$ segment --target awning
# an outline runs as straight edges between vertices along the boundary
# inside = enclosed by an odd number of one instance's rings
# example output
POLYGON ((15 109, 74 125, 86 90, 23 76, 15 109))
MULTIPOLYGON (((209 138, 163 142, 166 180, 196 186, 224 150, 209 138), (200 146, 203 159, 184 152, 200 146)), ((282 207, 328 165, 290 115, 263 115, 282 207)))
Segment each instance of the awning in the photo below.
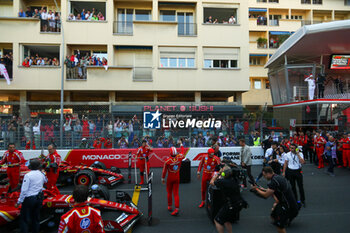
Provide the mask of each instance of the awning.
POLYGON ((118 50, 152 50, 152 46, 115 46, 115 49, 118 50))
POLYGON ((270 33, 269 31, 270 35, 290 35, 291 33, 292 32, 280 31, 270 31, 270 33))
POLYGON ((250 54, 250 56, 261 57, 267 57, 267 54, 250 54))
POLYGON ((326 23, 317 24, 304 26, 297 31, 286 40, 279 48, 269 60, 265 67, 266 69, 276 63, 280 64, 284 62, 284 55, 291 56, 295 58, 305 58, 305 56, 312 57, 320 57, 321 55, 338 54, 350 54, 350 45, 349 41, 350 25, 350 20, 344 20, 340 21, 337 21, 326 23), (315 41, 318 44, 315 47, 315 41))
POLYGON ((267 12, 267 9, 265 8, 249 8, 249 12, 267 12))

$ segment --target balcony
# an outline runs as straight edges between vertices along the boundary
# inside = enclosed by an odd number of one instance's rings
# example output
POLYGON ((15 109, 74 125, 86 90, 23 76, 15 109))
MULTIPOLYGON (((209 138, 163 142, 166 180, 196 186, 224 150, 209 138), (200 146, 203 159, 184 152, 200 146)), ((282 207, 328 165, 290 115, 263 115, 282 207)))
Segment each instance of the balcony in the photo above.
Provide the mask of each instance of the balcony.
POLYGON ((285 31, 297 31, 301 26, 302 28, 302 21, 300 20, 294 20, 280 19, 279 21, 279 25, 278 30, 285 31))
POLYGON ((252 31, 267 31, 268 29, 267 24, 265 23, 259 23, 258 25, 258 19, 256 18, 249 18, 249 30, 252 31))
POLYGON ((65 33, 65 39, 67 43, 72 43, 72 44, 77 42, 77 38, 79 38, 79 44, 107 44, 110 38, 104 35, 111 35, 112 33, 110 26, 107 21, 91 21, 81 20, 79 21, 67 20, 64 26, 64 30, 69 33, 65 33), (91 33, 92 33, 97 36, 92 36, 91 33))
POLYGON ((264 64, 260 64, 262 65, 252 65, 250 66, 249 75, 251 77, 267 77, 268 69, 264 69, 264 64))
POLYGON ((266 102, 268 106, 269 105, 272 105, 272 100, 271 96, 270 89, 250 89, 250 90, 242 94, 242 104, 245 105, 257 105, 261 106, 265 105, 266 102))
POLYGON ((14 76, 10 86, 4 85, 1 87, 8 90, 12 89, 17 90, 59 90, 61 85, 61 66, 37 66, 29 67, 17 66, 13 66, 14 76))
POLYGON ((61 40, 60 33, 54 32, 55 33, 49 32, 50 33, 41 32, 41 24, 39 19, 23 17, 0 17, 1 32, 2 31, 7 33, 0 33, 0 41, 5 42, 16 42, 17 40, 21 42, 24 41, 29 41, 37 43, 59 43, 61 40), (11 40, 8 39, 11 38, 11 40))

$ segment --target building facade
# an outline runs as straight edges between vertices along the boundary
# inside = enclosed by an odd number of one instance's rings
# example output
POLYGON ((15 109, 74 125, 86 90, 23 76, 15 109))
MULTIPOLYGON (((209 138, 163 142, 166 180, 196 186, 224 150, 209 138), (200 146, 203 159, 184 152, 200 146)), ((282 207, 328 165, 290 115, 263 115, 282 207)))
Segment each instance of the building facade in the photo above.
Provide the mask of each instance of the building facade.
POLYGON ((269 71, 264 67, 269 58, 290 35, 304 25, 314 24, 339 20, 350 19, 350 1, 345 0, 249 0, 249 58, 250 68, 249 72, 250 90, 242 95, 243 105, 252 110, 264 105, 272 106, 272 102, 267 72, 269 71))
POLYGON ((73 1, 63 0, 17 0, 9 1, 5 0, 0 2, 0 30, 7 33, 0 33, 0 46, 1 56, 12 53, 13 58, 11 74, 12 78, 11 85, 7 85, 3 78, 0 82, 0 99, 8 111, 17 111, 25 117, 34 112, 58 111, 59 107, 62 73, 64 77, 64 100, 66 108, 93 106, 104 106, 108 112, 113 105, 166 104, 180 103, 190 105, 216 104, 221 105, 241 105, 243 92, 249 90, 249 55, 248 4, 246 0, 184 1, 152 1, 77 0, 73 1), (43 7, 56 14, 56 21, 44 21, 31 17, 19 17, 19 12, 29 10, 35 13, 35 9, 39 10, 43 7), (35 56, 59 61, 58 65, 31 65, 27 68, 24 62, 27 57, 30 61, 35 56), (108 66, 98 65, 82 64, 81 58, 86 56, 90 59, 107 60, 108 66), (80 20, 83 9, 87 12, 103 15, 99 20, 80 20), (74 68, 70 69, 63 63, 68 55, 70 60, 72 55, 77 55, 79 60, 74 68))

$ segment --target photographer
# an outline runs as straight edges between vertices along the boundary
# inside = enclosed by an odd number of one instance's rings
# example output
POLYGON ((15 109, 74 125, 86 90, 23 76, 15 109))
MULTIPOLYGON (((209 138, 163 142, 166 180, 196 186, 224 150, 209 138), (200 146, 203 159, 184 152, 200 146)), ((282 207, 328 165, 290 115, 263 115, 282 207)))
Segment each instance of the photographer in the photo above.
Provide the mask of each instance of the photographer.
POLYGON ((226 227, 227 232, 232 233, 232 222, 236 221, 238 215, 242 208, 247 208, 247 203, 241 198, 240 191, 239 182, 235 175, 235 168, 231 168, 231 167, 225 164, 224 168, 221 168, 218 174, 211 179, 210 184, 215 186, 220 189, 226 201, 226 202, 221 208, 218 212, 214 219, 214 221, 216 228, 219 233, 224 233, 225 227, 226 227))
POLYGON ((300 196, 300 200, 304 207, 306 206, 305 201, 305 197, 303 185, 303 177, 301 169, 303 163, 304 164, 305 163, 303 155, 299 150, 295 144, 291 144, 290 149, 291 151, 286 154, 285 159, 285 163, 283 169, 283 176, 285 176, 290 182, 295 197, 297 200, 296 183, 297 183, 299 190, 300 196))
POLYGON ((272 209, 271 216, 273 223, 277 228, 277 233, 286 233, 285 226, 289 225, 294 218, 298 215, 298 205, 291 189, 289 182, 282 176, 274 174, 274 173, 271 167, 264 167, 262 172, 265 179, 269 181, 267 189, 259 187, 253 185, 251 191, 256 193, 257 195, 266 199, 271 196, 274 196, 275 202, 272 209))

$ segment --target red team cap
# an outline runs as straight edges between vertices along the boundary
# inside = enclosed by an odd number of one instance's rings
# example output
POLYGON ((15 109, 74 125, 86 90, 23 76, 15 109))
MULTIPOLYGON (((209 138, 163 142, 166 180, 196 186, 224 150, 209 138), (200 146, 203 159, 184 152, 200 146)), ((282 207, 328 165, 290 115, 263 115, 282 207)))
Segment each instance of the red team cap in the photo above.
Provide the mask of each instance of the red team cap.
POLYGON ((208 148, 208 155, 214 155, 215 153, 214 149, 210 148, 209 150, 208 148))
POLYGON ((178 150, 174 147, 172 147, 171 146, 170 151, 171 156, 174 156, 178 154, 177 151, 178 150))

